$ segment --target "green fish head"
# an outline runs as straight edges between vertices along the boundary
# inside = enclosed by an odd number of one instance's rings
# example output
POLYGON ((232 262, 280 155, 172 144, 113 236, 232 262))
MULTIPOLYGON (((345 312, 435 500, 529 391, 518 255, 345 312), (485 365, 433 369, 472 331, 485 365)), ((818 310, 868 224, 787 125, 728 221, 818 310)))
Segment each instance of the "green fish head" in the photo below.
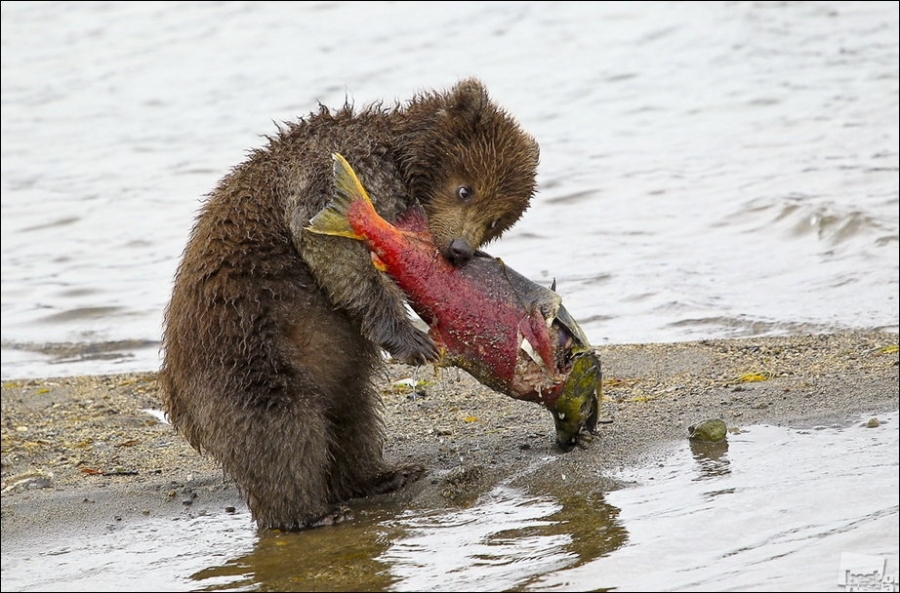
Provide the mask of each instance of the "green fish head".
POLYGON ((602 377, 600 361, 594 353, 587 351, 576 354, 571 370, 551 411, 555 422, 557 443, 562 450, 568 451, 578 444, 580 436, 584 433, 593 433, 596 427, 602 393, 602 377))

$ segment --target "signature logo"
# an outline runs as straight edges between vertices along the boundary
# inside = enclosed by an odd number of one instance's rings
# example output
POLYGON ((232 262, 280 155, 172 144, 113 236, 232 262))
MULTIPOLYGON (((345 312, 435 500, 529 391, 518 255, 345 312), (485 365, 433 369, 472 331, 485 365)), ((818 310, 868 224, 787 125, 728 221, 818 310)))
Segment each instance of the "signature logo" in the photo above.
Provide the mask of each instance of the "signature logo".
POLYGON ((841 558, 837 584, 849 592, 898 592, 898 578, 896 557, 891 571, 888 567, 888 558, 852 553, 842 553, 841 558))

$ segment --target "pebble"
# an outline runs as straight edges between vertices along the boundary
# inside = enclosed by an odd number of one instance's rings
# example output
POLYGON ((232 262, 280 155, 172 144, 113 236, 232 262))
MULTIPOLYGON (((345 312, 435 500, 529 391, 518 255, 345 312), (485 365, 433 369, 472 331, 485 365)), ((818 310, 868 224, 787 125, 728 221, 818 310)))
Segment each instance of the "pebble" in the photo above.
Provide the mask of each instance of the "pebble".
POLYGON ((707 442, 719 442, 726 438, 727 430, 726 422, 720 419, 707 419, 695 425, 688 427, 689 439, 707 442))

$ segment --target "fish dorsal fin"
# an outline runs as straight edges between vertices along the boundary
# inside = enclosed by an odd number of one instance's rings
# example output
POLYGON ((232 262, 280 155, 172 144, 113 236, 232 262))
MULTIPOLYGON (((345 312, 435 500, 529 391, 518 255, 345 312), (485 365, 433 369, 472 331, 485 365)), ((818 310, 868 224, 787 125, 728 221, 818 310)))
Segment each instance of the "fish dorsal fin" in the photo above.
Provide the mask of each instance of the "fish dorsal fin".
POLYGON ((395 225, 403 230, 416 233, 423 233, 428 232, 427 220, 427 216, 423 207, 418 200, 415 200, 408 209, 400 213, 397 217, 395 225))

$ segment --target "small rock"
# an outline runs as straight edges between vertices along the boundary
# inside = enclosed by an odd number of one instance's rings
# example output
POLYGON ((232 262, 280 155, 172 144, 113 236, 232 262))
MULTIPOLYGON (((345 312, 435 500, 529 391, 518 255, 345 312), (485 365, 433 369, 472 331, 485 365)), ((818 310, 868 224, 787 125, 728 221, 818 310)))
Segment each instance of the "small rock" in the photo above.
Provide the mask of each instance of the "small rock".
POLYGON ((707 419, 697 424, 688 427, 689 439, 707 442, 718 442, 726 438, 727 428, 726 423, 720 419, 707 419))
POLYGON ((874 428, 879 427, 881 423, 877 417, 871 417, 864 425, 864 427, 870 428, 874 428))

